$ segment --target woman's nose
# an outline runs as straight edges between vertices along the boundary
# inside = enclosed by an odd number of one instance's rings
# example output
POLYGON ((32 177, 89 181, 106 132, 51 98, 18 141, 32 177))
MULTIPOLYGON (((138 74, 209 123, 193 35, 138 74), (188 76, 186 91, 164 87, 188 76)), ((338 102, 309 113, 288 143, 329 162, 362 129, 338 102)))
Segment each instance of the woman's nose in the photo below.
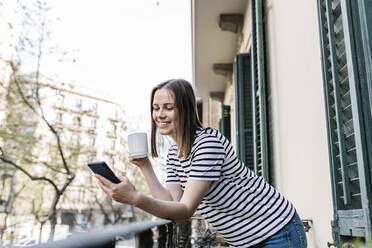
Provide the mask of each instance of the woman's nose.
POLYGON ((160 109, 158 112, 158 117, 163 118, 161 117, 165 117, 165 114, 163 109, 160 109))

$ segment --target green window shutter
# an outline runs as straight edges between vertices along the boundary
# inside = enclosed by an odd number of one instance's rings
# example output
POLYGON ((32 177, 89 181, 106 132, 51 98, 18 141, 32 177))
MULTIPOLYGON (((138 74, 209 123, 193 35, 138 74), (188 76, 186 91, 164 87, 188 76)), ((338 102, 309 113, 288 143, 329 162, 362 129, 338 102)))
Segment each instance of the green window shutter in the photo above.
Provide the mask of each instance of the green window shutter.
POLYGON ((251 169, 258 175, 263 177, 269 183, 269 164, 268 141, 267 99, 266 94, 267 89, 266 85, 265 54, 265 44, 263 16, 264 8, 262 0, 254 0, 252 3, 252 39, 251 54, 239 54, 236 58, 236 65, 234 66, 235 74, 236 89, 237 137, 237 147, 239 158, 251 169))
POLYGON ((263 0, 254 0, 252 3, 252 47, 251 46, 252 62, 251 64, 252 68, 252 93, 254 101, 253 102, 253 129, 254 149, 254 172, 269 181, 268 139, 267 114, 266 88, 265 61, 265 42, 263 16, 263 0))
POLYGON ((238 54, 235 59, 234 72, 235 79, 236 85, 235 84, 236 108, 236 117, 237 133, 236 131, 237 150, 238 156, 241 161, 245 163, 246 166, 252 170, 254 170, 253 164, 254 160, 253 137, 253 121, 252 106, 253 102, 251 88, 252 90, 251 75, 251 58, 250 54, 238 54))
POLYGON ((332 224, 335 240, 340 248, 343 243, 353 242, 357 237, 371 244, 371 169, 371 154, 368 147, 371 137, 370 133, 365 127, 371 123, 370 111, 371 105, 362 104, 370 101, 368 94, 363 93, 362 88, 368 88, 367 76, 368 66, 360 57, 364 57, 359 44, 363 44, 363 24, 360 26, 359 6, 356 4, 364 1, 334 0, 318 0, 318 10, 322 55, 324 88, 330 161, 332 188, 334 207, 334 220, 332 224))
POLYGON ((230 141, 231 141, 231 121, 230 106, 222 104, 222 116, 219 122, 220 130, 221 133, 230 141))
POLYGON ((203 105, 202 101, 197 101, 197 111, 199 119, 202 124, 203 121, 203 105))

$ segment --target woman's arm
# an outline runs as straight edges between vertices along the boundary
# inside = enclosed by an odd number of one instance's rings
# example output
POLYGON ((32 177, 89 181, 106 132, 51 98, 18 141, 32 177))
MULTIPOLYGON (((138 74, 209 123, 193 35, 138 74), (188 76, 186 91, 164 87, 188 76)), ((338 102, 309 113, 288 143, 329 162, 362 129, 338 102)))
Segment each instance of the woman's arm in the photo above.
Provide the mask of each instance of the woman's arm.
POLYGON ((133 205, 151 214, 161 218, 168 219, 181 223, 189 219, 194 213, 208 189, 212 181, 192 180, 188 180, 185 190, 179 202, 155 199, 144 195, 136 190, 134 186, 130 183, 128 179, 121 177, 122 182, 119 184, 114 184, 106 179, 98 175, 96 176, 103 191, 116 201, 128 204, 133 205))
POLYGON ((151 163, 147 156, 146 158, 136 159, 132 159, 131 162, 138 166, 143 174, 149 188, 152 196, 155 198, 162 200, 171 201, 177 201, 180 199, 180 195, 182 195, 182 191, 180 186, 178 185, 173 185, 169 187, 164 188, 164 187, 159 181, 154 171, 151 163))
POLYGON ((208 190, 210 185, 212 181, 189 180, 186 185, 185 190, 179 202, 174 202, 160 201, 144 195, 138 191, 134 203, 135 206, 158 217, 166 219, 171 219, 178 223, 182 223, 190 219, 196 210, 202 199, 208 190))

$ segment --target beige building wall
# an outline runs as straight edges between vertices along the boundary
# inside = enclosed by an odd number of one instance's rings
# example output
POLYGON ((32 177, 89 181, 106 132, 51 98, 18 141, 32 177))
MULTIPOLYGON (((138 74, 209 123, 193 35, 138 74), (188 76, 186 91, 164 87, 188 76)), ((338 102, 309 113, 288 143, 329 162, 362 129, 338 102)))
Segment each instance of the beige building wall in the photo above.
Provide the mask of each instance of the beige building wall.
POLYGON ((231 126, 231 138, 230 142, 231 142, 236 152, 236 131, 235 133, 236 127, 236 116, 235 107, 236 109, 235 100, 235 88, 233 80, 233 75, 229 75, 227 78, 225 95, 224 98, 224 104, 230 106, 230 110, 231 120, 230 124, 231 126))
POLYGON ((209 126, 209 114, 210 116, 209 109, 209 99, 208 97, 204 97, 203 99, 202 97, 202 115, 203 113, 202 121, 202 125, 205 126, 209 126))
POLYGON ((333 209, 329 163, 324 100, 317 9, 316 1, 272 1, 268 2, 267 23, 267 53, 269 60, 267 64, 269 73, 268 80, 273 95, 274 142, 275 164, 276 168, 275 175, 278 189, 292 201, 303 219, 313 219, 313 226, 308 238, 313 247, 326 247, 328 242, 332 242, 331 227, 330 223, 332 218, 333 209))
POLYGON ((202 125, 212 127, 216 129, 219 129, 219 122, 221 115, 221 105, 222 101, 219 99, 214 98, 216 97, 207 97, 203 98, 203 116, 202 125))

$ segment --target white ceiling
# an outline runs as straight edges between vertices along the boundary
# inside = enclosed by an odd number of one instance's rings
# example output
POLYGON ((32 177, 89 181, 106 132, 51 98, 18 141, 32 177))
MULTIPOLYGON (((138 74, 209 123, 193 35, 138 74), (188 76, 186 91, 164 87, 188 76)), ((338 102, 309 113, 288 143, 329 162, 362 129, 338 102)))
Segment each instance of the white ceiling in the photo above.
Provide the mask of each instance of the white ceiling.
POLYGON ((237 45, 238 34, 227 31, 222 31, 219 26, 219 18, 220 14, 243 14, 246 6, 247 0, 192 0, 192 18, 193 52, 193 81, 198 99, 199 98, 208 96, 211 91, 225 91, 225 76, 215 74, 213 70, 213 64, 218 63, 232 63, 237 45))

